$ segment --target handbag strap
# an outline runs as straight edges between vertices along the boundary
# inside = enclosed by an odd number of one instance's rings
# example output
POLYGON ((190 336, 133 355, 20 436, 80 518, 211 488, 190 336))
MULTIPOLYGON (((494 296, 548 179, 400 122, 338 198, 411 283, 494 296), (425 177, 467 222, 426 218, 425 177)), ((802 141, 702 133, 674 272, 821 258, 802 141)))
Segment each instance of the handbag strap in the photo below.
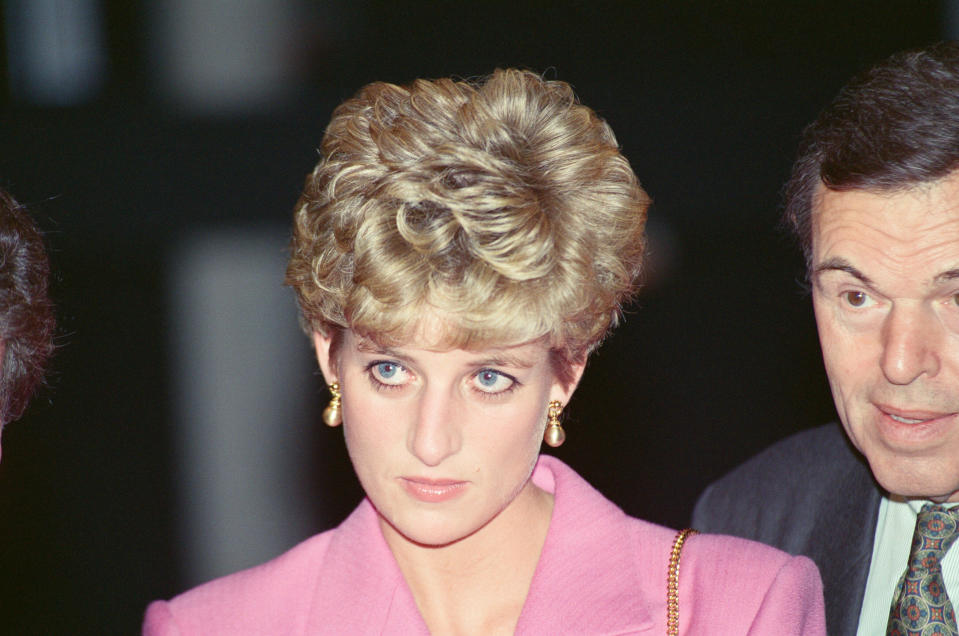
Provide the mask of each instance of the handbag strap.
POLYGON ((679 636, 679 600, 678 596, 680 561, 683 547, 688 537, 698 532, 690 527, 678 532, 673 542, 670 555, 667 582, 667 636, 679 636))

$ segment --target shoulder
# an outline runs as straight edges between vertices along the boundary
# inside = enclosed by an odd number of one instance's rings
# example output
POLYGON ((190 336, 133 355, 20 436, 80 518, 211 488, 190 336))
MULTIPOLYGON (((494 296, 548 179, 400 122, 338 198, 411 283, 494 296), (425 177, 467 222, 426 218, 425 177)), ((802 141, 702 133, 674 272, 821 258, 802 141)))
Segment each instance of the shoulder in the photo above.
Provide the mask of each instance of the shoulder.
POLYGON ((702 534, 690 537, 683 551, 680 574, 681 608, 683 603, 692 610, 687 616, 690 633, 708 633, 719 625, 742 627, 751 634, 771 633, 804 635, 825 634, 824 606, 821 580, 815 564, 806 557, 789 555, 777 549, 751 541, 730 536, 702 534))
POLYGON ((803 431, 786 438, 765 449, 732 471, 723 480, 751 477, 762 474, 777 474, 781 477, 795 481, 805 481, 811 475, 819 475, 823 469, 832 471, 856 461, 856 453, 849 443, 840 425, 833 423, 803 431), (785 474, 784 467, 790 468, 789 475, 785 474))
POLYGON ((695 581, 707 581, 719 583, 726 580, 747 580, 739 578, 745 576, 758 587, 762 583, 770 584, 777 579, 784 576, 789 579, 814 584, 818 581, 818 570, 811 560, 802 556, 792 556, 776 548, 757 542, 733 536, 703 533, 690 536, 683 549, 682 563, 683 573, 695 581))
MULTIPOLYGON (((688 536, 683 546, 680 559, 684 583, 718 591, 727 590, 725 582, 738 579, 754 581, 757 588, 763 583, 770 584, 780 576, 817 585, 819 580, 818 570, 810 558, 794 556, 771 546, 735 536, 696 532, 688 536)), ((627 518, 632 538, 632 549, 635 560, 642 572, 661 571, 664 584, 672 551, 678 531, 639 519, 627 518)))
POLYGON ((760 514, 789 515, 791 510, 805 516, 820 508, 824 501, 830 501, 838 490, 845 490, 844 495, 859 495, 871 488, 871 475, 868 466, 851 446, 839 425, 830 424, 793 435, 764 450, 709 486, 697 502, 693 517, 693 525, 704 530, 739 533, 737 525, 754 526, 760 514))
POLYGON ((144 635, 233 634, 239 633, 258 634, 282 633, 289 630, 297 620, 306 618, 320 567, 335 530, 314 536, 267 563, 208 582, 167 601, 156 601, 147 608, 143 629, 144 635))
MULTIPOLYGON (((821 580, 815 564, 809 558, 793 556, 772 547, 744 539, 726 535, 696 534, 688 538, 682 550, 679 566, 679 591, 680 622, 685 634, 735 633, 756 635, 773 633, 794 636, 819 636, 825 634, 824 606, 821 580)), ((628 523, 632 538, 634 566, 639 575, 635 588, 647 603, 650 614, 657 623, 666 616, 666 583, 676 531, 641 520, 630 519, 628 523)))

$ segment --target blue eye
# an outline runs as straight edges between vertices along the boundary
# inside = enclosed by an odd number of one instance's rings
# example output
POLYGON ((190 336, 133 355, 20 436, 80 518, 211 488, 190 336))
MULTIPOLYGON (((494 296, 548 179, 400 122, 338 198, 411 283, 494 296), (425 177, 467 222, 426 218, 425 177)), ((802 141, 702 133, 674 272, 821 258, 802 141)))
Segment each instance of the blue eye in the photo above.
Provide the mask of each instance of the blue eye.
POLYGON ((401 387, 407 384, 411 378, 410 374, 401 364, 391 361, 377 361, 370 364, 367 369, 370 378, 375 382, 377 386, 387 386, 395 388, 401 387))
POLYGON ((516 379, 504 373, 491 369, 482 369, 473 376, 473 384, 475 389, 483 393, 494 394, 504 393, 513 389, 516 384, 516 379))
POLYGON ((396 375, 397 369, 397 365, 389 362, 383 362, 376 365, 376 372, 379 377, 383 379, 389 379, 396 375))
POLYGON ((480 384, 481 384, 485 387, 494 387, 500 375, 500 374, 494 371, 485 370, 478 373, 477 378, 480 384))

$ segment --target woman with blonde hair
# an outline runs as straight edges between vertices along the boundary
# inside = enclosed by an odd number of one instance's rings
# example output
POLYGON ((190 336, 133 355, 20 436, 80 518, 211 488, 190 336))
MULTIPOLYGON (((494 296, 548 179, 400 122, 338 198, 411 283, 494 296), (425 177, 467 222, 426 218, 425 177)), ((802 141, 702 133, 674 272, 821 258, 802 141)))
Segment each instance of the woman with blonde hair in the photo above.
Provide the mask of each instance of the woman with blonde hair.
POLYGON ((823 604, 819 577, 811 561, 736 538, 687 535, 626 516, 557 458, 539 454, 542 441, 556 447, 566 439, 560 417, 583 372, 589 354, 618 321, 621 307, 632 295, 642 265, 647 199, 607 124, 577 101, 569 85, 520 70, 499 70, 481 81, 418 80, 406 87, 374 82, 336 109, 322 142, 321 157, 296 208, 287 283, 293 287, 332 397, 323 417, 328 426, 343 425, 348 452, 367 497, 338 528, 315 536, 264 565, 214 581, 147 610, 145 634, 383 634, 512 633, 543 634, 824 634, 823 604))

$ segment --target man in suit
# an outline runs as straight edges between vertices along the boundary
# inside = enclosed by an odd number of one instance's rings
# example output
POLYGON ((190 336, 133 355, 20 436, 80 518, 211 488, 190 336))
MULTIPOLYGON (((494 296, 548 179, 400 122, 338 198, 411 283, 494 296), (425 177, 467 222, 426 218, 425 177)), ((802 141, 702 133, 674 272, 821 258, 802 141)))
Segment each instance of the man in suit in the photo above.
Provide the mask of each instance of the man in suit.
POLYGON ((20 417, 44 377, 45 365, 54 347, 54 312, 48 293, 49 265, 41 235, 28 213, 8 194, 0 188, 0 362, 0 433, 5 424, 20 417))
POLYGON ((959 548, 942 553, 922 576, 942 578, 915 586, 913 598, 906 580, 920 572, 912 549, 914 528, 929 526, 926 515, 937 514, 934 524, 956 524, 949 512, 934 505, 959 501, 959 44, 948 43, 896 55, 851 81, 806 130, 787 190, 785 215, 803 247, 826 370, 841 423, 807 431, 773 446, 710 486, 697 503, 692 522, 698 529, 753 538, 814 559, 824 579, 828 633, 844 635, 926 633, 915 627, 934 614, 944 615, 940 633, 955 634, 954 608, 940 593, 935 595, 945 609, 924 606, 924 598, 944 585, 949 597, 959 600, 959 548))

